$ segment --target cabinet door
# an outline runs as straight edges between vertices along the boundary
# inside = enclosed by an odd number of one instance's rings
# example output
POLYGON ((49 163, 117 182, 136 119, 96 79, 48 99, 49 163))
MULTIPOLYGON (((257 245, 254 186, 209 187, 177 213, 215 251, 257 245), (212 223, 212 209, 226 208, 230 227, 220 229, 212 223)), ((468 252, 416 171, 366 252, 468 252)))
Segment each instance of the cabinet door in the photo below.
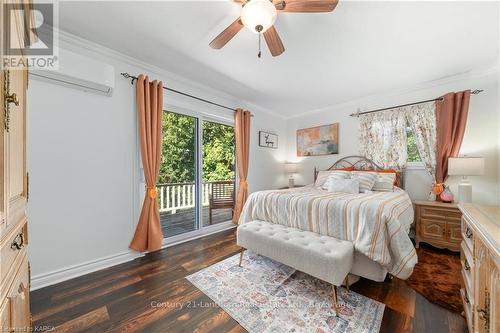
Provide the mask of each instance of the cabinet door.
POLYGON ((453 243, 460 244, 462 240, 461 230, 461 226, 460 222, 449 222, 448 220, 447 225, 447 236, 448 236, 447 240, 453 243))
POLYGON ((28 332, 31 326, 29 284, 29 271, 27 259, 25 259, 21 267, 19 275, 16 281, 9 297, 11 310, 11 325, 15 332, 28 332))
POLYGON ((500 333, 500 258, 497 257, 496 260, 492 260, 493 269, 491 273, 490 290, 491 290, 490 297, 490 333, 500 333))
POLYGON ((0 331, 5 332, 9 332, 11 331, 10 320, 10 305, 8 297, 3 303, 0 308, 0 331))
MULTIPOLYGON (((0 168, 2 172, 2 214, 4 218, 0 231, 4 230, 19 223, 25 219, 27 196, 26 151, 26 93, 28 77, 27 69, 17 69, 15 70, 4 70, 2 74, 3 91, 2 102, 2 114, 4 119, 2 121, 2 151, 3 157, 0 168), (8 96, 11 96, 11 101, 6 103, 3 101, 8 100, 8 96), (13 97, 15 93, 16 98, 13 97)), ((14 16, 14 19, 22 28, 24 19, 23 11, 15 11, 10 15, 14 16)), ((21 28, 17 30, 20 34, 24 32, 21 28)))
POLYGON ((480 333, 490 333, 489 327, 490 325, 490 304, 491 294, 490 285, 491 271, 490 258, 488 250, 478 239, 475 242, 475 288, 474 286, 475 294, 475 309, 474 320, 475 332, 480 333))
POLYGON ((444 240, 446 231, 446 222, 439 221, 421 218, 420 223, 420 228, 421 236, 426 239, 444 240))

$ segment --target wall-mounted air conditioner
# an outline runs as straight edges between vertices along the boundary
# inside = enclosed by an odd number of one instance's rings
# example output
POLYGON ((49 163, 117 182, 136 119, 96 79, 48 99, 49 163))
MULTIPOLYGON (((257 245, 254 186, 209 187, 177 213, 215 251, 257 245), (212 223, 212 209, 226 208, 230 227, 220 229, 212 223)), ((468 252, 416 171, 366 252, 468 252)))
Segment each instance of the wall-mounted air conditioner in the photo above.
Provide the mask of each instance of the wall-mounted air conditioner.
POLYGON ((115 79, 114 72, 114 67, 110 65, 75 53, 64 49, 60 49, 58 58, 59 68, 56 70, 45 70, 29 71, 33 79, 39 79, 56 84, 62 85, 85 91, 92 92, 108 96, 111 96, 114 88, 115 79))

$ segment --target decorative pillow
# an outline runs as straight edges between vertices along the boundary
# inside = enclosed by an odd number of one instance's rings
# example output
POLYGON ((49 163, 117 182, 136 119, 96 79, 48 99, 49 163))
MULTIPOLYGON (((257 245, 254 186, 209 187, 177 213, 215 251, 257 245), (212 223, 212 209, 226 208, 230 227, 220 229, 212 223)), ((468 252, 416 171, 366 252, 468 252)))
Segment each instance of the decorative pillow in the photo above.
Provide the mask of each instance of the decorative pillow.
POLYGON ((322 187, 325 183, 330 175, 334 174, 344 174, 348 176, 344 178, 349 178, 350 176, 350 171, 338 170, 327 170, 325 171, 319 171, 315 183, 315 187, 322 187))
POLYGON ((360 182, 356 179, 335 179, 335 181, 330 182, 328 188, 328 192, 332 192, 333 193, 338 192, 347 193, 358 194, 360 189, 360 182))
POLYGON ((351 177, 350 173, 344 172, 333 172, 329 174, 327 179, 323 185, 320 187, 323 189, 328 190, 330 183, 337 181, 337 180, 350 179, 351 177))
POLYGON ((372 190, 373 187, 377 179, 377 174, 372 172, 358 171, 353 171, 352 174, 352 178, 358 180, 360 185, 359 190, 360 192, 364 192, 368 190, 372 190))
POLYGON ((377 173, 377 177, 376 181, 372 190, 374 191, 391 192, 394 190, 394 186, 396 179, 396 173, 392 173, 382 172, 381 173, 377 173))
POLYGON ((384 170, 354 170, 352 171, 357 171, 370 172, 380 174, 394 174, 394 181, 393 185, 398 186, 400 186, 400 181, 401 183, 400 176, 400 172, 397 171, 393 169, 386 169, 384 170))

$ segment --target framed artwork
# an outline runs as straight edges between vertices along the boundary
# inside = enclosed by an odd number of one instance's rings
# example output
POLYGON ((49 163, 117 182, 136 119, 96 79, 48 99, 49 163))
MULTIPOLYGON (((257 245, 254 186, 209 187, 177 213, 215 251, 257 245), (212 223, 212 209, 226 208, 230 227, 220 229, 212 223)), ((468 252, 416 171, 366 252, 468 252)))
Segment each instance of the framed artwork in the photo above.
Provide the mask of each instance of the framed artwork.
POLYGON ((338 154, 338 136, 339 126, 338 122, 333 124, 297 130, 297 156, 318 156, 323 155, 338 154))
POLYGON ((268 148, 272 148, 277 149, 278 147, 278 135, 262 131, 259 131, 259 146, 268 148))

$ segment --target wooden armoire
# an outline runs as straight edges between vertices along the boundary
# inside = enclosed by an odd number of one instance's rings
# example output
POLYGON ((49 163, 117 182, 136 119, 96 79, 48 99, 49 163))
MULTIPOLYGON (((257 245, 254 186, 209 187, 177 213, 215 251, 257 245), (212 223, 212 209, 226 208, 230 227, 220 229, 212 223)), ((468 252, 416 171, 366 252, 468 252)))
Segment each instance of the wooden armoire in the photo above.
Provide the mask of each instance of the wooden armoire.
MULTIPOLYGON (((30 304, 29 300, 30 280, 30 272, 27 254, 28 236, 26 209, 28 197, 28 178, 26 166, 26 95, 28 83, 28 72, 26 68, 22 69, 8 70, 2 67, 2 72, 0 78, 0 94, 2 110, 0 117, 0 131, 1 135, 0 146, 1 159, 0 164, 0 308, 0 327, 2 332, 30 332, 31 326, 30 304)), ((0 0, 0 13, 2 20, 1 46, 6 38, 18 38, 21 42, 24 24, 30 20, 29 10, 17 11, 13 14, 9 13, 19 27, 15 32, 7 31, 4 21, 4 0, 0 0)), ((19 0, 19 7, 28 9, 29 3, 19 0)), ((4 47, 0 55, 3 62, 4 47)))

